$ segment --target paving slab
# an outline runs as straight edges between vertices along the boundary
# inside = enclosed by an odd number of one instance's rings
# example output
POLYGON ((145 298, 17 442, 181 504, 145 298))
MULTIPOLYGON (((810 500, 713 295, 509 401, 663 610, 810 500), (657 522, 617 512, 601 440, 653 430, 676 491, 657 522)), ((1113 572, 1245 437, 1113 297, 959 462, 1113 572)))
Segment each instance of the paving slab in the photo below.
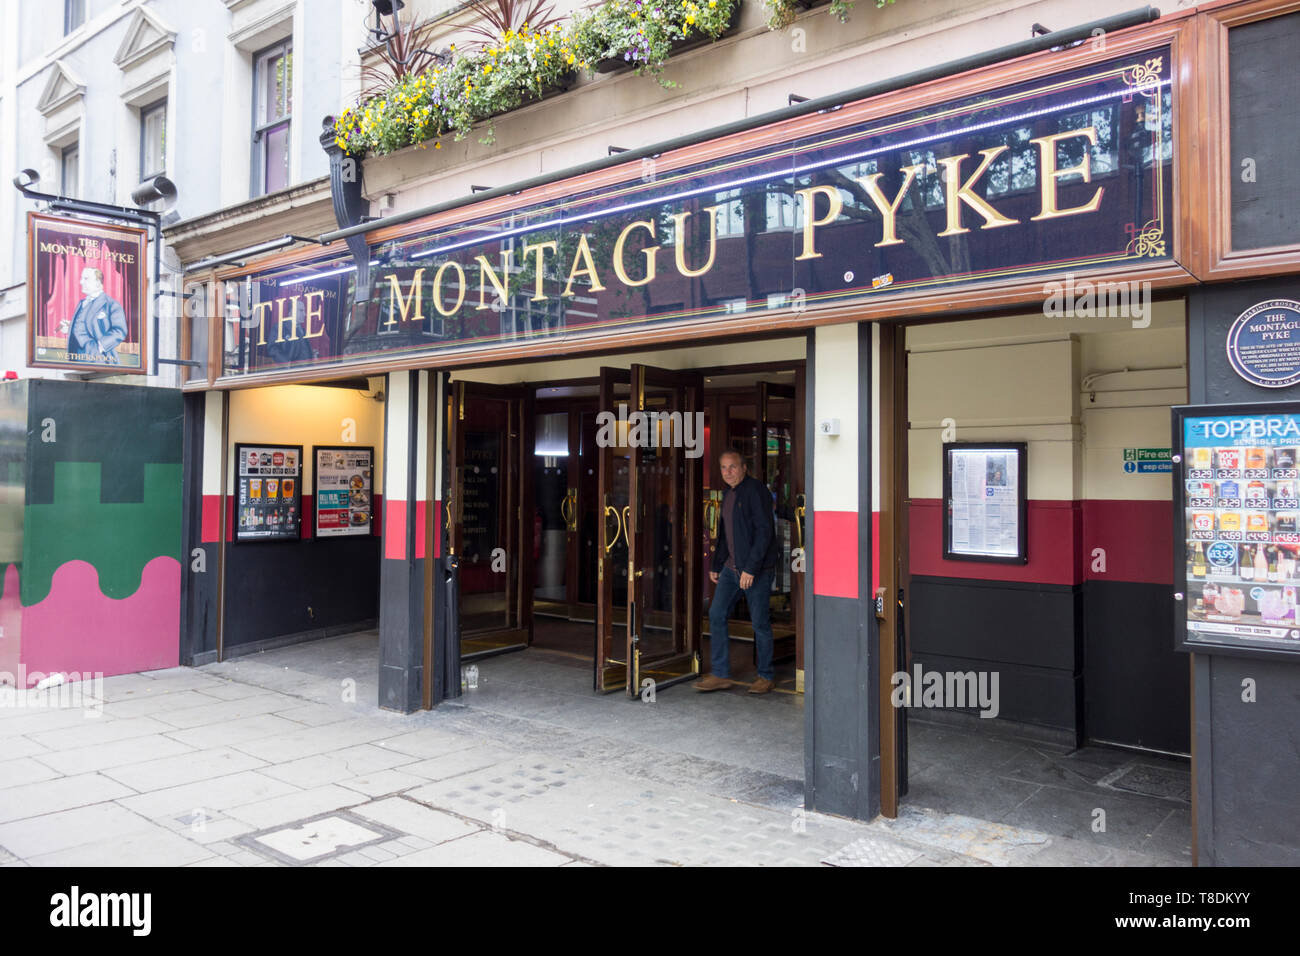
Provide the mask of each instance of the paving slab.
POLYGON ((89 844, 150 829, 152 825, 147 819, 112 802, 105 802, 36 816, 0 825, 0 844, 18 857, 27 858, 60 851, 84 844, 89 844))
POLYGON ((47 814, 106 801, 133 794, 135 790, 101 773, 96 772, 64 777, 7 788, 0 791, 0 823, 47 814))
POLYGON ((193 752, 194 748, 163 735, 149 734, 91 746, 66 749, 56 752, 39 755, 33 759, 64 775, 114 768, 193 752))
POLYGON ((559 866, 571 861, 570 857, 518 840, 512 840, 502 835, 489 832, 478 832, 465 837, 380 863, 379 866, 442 867, 517 866, 538 867, 559 866))
POLYGON ((208 705, 188 707, 158 715, 170 725, 168 729, 186 729, 215 724, 221 724, 260 714, 286 710, 300 703, 294 698, 276 693, 263 691, 255 695, 231 700, 215 700, 208 705))
POLYGON ((339 781, 339 785, 359 792, 371 797, 379 797, 398 793, 421 785, 427 782, 427 778, 421 777, 398 770, 385 770, 339 781))
POLYGON ((168 732, 167 736, 190 746, 200 748, 223 746, 233 746, 245 742, 301 729, 302 725, 291 720, 268 713, 264 713, 251 716, 168 732))
POLYGON ((161 867, 182 866, 215 856, 201 846, 162 828, 154 827, 149 831, 89 844, 85 844, 29 859, 32 866, 125 867, 161 867))
POLYGON ((227 816, 251 824, 260 830, 356 805, 366 801, 364 795, 335 785, 328 785, 229 808, 225 812, 227 816))
MULTIPOLYGON (((63 774, 33 757, 27 757, 0 762, 0 789, 57 778, 63 774)), ((0 748, 2 754, 4 748, 0 748)))
POLYGON ((474 832, 477 828, 450 814, 431 809, 417 802, 397 797, 370 802, 353 808, 352 812, 356 815, 382 823, 405 834, 435 843, 458 838, 474 832))
POLYGON ((215 748, 104 770, 104 774, 140 792, 166 789, 197 781, 224 776, 265 766, 265 762, 230 748, 215 748))
POLYGON ((255 771, 245 771, 210 778, 122 798, 118 802, 129 809, 152 819, 175 816, 198 809, 221 811, 233 806, 258 802, 275 797, 297 792, 298 788, 255 771))

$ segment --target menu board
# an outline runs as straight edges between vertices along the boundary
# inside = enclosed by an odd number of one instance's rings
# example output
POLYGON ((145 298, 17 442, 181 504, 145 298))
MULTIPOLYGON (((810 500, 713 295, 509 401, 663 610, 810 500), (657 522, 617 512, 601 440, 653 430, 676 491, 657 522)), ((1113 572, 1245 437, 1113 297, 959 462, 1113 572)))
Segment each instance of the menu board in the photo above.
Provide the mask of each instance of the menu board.
POLYGON ((944 524, 944 559, 1014 563, 1026 563, 1026 501, 1027 443, 948 443, 943 446, 944 462, 943 483, 946 512, 944 524))
POLYGON ((345 446, 314 446, 315 534, 321 538, 354 535, 367 535, 371 533, 373 512, 372 504, 374 447, 349 445, 345 446))
POLYGON ((235 448, 237 467, 237 498, 235 542, 296 539, 300 536, 302 453, 302 445, 237 444, 235 448))
POLYGON ((1183 592, 1185 612, 1184 645, 1209 644, 1300 652, 1300 615, 1296 612, 1300 590, 1300 486, 1300 405, 1251 405, 1175 409, 1176 440, 1181 439, 1181 487, 1177 488, 1181 517, 1175 540, 1176 588, 1183 592))

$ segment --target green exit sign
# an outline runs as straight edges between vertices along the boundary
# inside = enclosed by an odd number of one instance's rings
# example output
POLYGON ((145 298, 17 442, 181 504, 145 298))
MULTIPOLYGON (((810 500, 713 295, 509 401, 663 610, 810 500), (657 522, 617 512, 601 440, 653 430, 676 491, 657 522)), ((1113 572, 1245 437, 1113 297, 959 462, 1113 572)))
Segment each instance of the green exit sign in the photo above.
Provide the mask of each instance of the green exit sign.
POLYGON ((1147 461, 1171 461, 1171 448, 1124 448, 1124 461, 1142 462, 1147 461))

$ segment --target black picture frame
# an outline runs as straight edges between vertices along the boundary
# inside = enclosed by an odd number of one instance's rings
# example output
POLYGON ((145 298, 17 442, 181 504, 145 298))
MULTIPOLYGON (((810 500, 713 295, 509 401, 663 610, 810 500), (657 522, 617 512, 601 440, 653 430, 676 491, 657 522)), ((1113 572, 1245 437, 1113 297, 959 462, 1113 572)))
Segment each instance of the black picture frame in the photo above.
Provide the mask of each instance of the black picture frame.
MULTIPOLYGON (((1208 418, 1275 414, 1300 416, 1300 402, 1260 402, 1171 406, 1171 447, 1175 468, 1172 499, 1171 532, 1173 537, 1171 551, 1173 568, 1170 598, 1173 605, 1174 649, 1179 652, 1213 654, 1261 659, 1295 661, 1300 654, 1300 639, 1294 639, 1295 649, 1280 645, 1235 643, 1227 635, 1217 638, 1204 632, 1194 638, 1188 627, 1188 617, 1195 603, 1189 587, 1192 576, 1188 563, 1187 508, 1187 482, 1201 479, 1187 477, 1190 465, 1185 439, 1185 422, 1187 418, 1208 418)), ((1300 472, 1296 480, 1300 485, 1300 472)), ((1261 625, 1279 627, 1283 625, 1261 625)))
POLYGON ((1020 565, 1028 564, 1027 541, 1027 442, 947 442, 942 445, 943 493, 943 560, 1020 565), (952 492, 952 455, 953 451, 970 451, 1003 452, 1016 455, 1017 491, 1017 554, 1011 555, 953 552, 952 546, 953 497, 952 492))
POLYGON ((273 442, 239 442, 234 444, 235 452, 235 467, 233 473, 235 483, 234 504, 234 530, 232 544, 258 544, 301 540, 302 518, 302 479, 304 468, 302 445, 273 442), (241 467, 245 460, 248 449, 267 449, 275 451, 296 453, 295 474, 264 476, 257 477, 282 479, 291 477, 294 481, 293 510, 294 519, 292 525, 287 523, 275 532, 254 532, 241 526, 241 510, 240 495, 241 467))
POLYGON ((362 537, 373 535, 375 527, 374 517, 375 485, 374 477, 375 463, 375 447, 371 445, 346 444, 342 445, 313 445, 313 490, 314 502, 312 530, 313 536, 316 540, 329 540, 337 538, 362 537), (367 511, 368 517, 365 526, 349 526, 349 530, 339 533, 328 533, 323 536, 320 532, 320 498, 319 465, 321 452, 368 453, 369 457, 370 483, 370 501, 367 511), (350 530, 354 527, 365 530, 350 530))

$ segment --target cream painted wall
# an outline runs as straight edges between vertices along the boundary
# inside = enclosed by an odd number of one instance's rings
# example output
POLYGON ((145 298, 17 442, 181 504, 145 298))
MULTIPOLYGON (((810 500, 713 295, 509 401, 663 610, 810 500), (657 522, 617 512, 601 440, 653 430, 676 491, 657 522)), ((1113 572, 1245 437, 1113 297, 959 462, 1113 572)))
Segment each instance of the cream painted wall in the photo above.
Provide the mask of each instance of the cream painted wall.
POLYGON ((1186 401, 1185 308, 1180 300, 1154 304, 1148 328, 1134 328, 1128 319, 1055 319, 1036 313, 909 327, 909 485, 912 498, 939 498, 942 494, 942 439, 945 419, 951 419, 957 441, 1027 441, 1029 445, 1029 498, 1038 500, 1107 499, 1159 500, 1170 496, 1169 476, 1124 474, 1123 448, 1169 446, 1169 406, 1186 401))
POLYGON ((816 489, 816 511, 857 512, 859 508, 858 399, 859 376, 858 357, 858 326, 854 324, 816 327, 813 380, 814 398, 814 420, 809 424, 815 429, 819 421, 832 418, 840 420, 840 432, 837 436, 815 435, 812 452, 816 489))
POLYGON ((571 380, 597 377, 601 367, 629 368, 634 363, 669 369, 707 368, 720 366, 803 360, 806 353, 805 339, 801 336, 796 338, 740 342, 728 344, 600 356, 585 356, 562 360, 461 370, 452 372, 452 379, 497 384, 571 380))
MULTIPOLYGON (((228 494, 235 491, 235 442, 302 444, 304 458, 303 493, 314 493, 312 445, 340 445, 343 419, 352 418, 356 423, 356 444, 375 446, 374 488, 382 488, 384 404, 353 389, 311 386, 276 386, 232 391, 230 397, 229 442, 227 453, 228 494)), ((372 395, 384 387, 385 378, 370 379, 372 395)))

